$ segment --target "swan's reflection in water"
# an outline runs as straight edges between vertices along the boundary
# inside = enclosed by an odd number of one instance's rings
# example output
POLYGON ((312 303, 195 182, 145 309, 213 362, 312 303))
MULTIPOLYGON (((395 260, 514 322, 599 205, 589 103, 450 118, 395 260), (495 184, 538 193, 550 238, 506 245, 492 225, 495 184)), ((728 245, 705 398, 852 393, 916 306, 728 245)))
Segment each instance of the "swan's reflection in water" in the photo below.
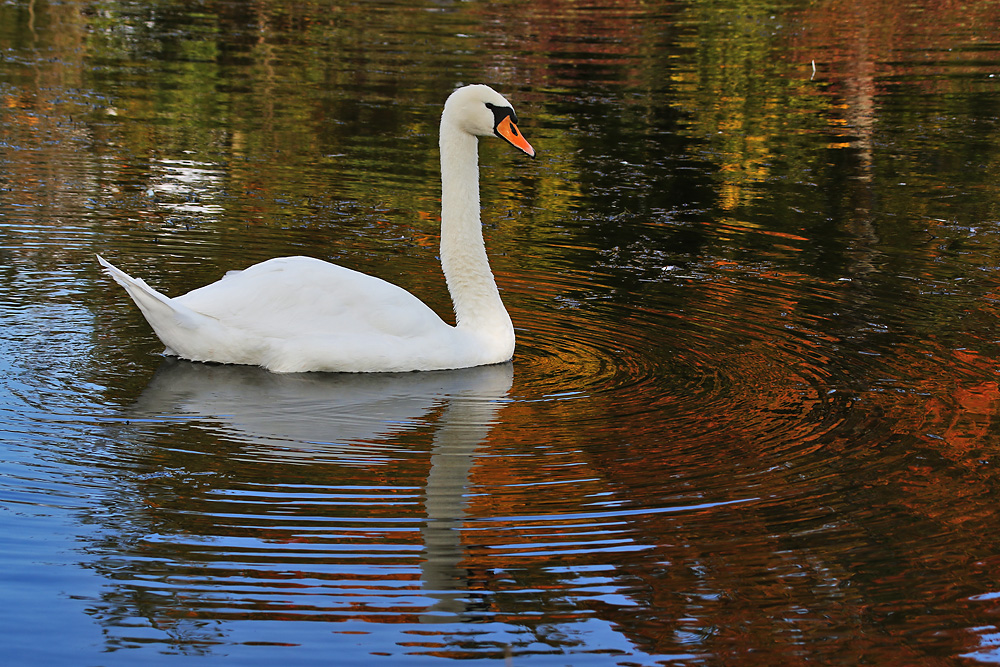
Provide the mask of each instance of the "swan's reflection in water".
POLYGON ((424 552, 420 568, 422 594, 434 601, 419 618, 424 622, 463 620, 470 603, 464 597, 468 579, 459 566, 464 556, 461 536, 470 474, 478 447, 483 444, 496 421, 513 380, 511 363, 453 371, 392 374, 307 374, 277 375, 252 367, 199 364, 166 359, 133 407, 134 418, 191 422, 241 444, 239 456, 275 466, 275 479, 281 479, 281 466, 333 463, 350 466, 391 463, 395 452, 411 451, 398 441, 400 434, 417 429, 432 431, 429 473, 423 486, 423 503, 426 519, 420 531, 424 552))

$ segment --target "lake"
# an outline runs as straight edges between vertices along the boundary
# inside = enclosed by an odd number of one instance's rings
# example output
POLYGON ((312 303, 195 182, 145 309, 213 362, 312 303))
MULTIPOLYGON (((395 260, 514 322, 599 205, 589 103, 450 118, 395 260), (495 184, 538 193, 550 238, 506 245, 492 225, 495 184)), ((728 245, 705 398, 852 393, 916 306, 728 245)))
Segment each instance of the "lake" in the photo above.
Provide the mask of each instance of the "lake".
POLYGON ((540 0, 376 2, 7 0, 0 2, 0 571, 0 637, 11 665, 361 665, 936 665, 1000 663, 1000 17, 996 2, 540 0), (487 83, 512 100, 536 160, 491 139, 480 141, 483 236, 519 341, 512 363, 471 369, 399 374, 273 374, 257 368, 193 363, 169 358, 128 295, 99 270, 96 253, 173 296, 274 256, 310 255, 397 282, 448 319, 452 308, 438 262, 439 190, 437 131, 443 99, 466 83, 487 83))

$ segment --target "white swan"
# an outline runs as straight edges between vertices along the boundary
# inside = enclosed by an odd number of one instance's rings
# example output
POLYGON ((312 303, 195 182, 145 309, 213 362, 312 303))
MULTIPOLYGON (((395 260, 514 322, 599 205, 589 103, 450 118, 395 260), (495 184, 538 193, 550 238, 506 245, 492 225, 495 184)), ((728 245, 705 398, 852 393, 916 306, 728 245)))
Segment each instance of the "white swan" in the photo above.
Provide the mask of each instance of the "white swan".
POLYGON ((450 326, 421 301, 403 289, 383 280, 307 256, 275 258, 227 275, 217 282, 171 299, 98 257, 102 266, 128 292, 166 348, 165 353, 191 360, 261 366, 275 372, 335 371, 370 372, 451 369, 505 362, 512 357, 514 346, 513 325, 501 301, 485 251, 480 220, 477 136, 497 135, 533 158, 535 151, 517 129, 514 109, 504 97, 485 85, 470 85, 454 91, 445 103, 440 125, 442 195, 440 260, 454 304, 457 326, 450 326))

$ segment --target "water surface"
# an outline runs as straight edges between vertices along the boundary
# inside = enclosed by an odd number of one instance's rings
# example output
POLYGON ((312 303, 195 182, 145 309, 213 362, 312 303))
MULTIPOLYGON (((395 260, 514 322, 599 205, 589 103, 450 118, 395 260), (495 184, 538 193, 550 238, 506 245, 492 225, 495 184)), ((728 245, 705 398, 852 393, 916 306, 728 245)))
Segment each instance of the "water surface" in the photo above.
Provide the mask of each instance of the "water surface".
POLYGON ((999 662, 1000 388, 1000 14, 993 2, 601 2, 329 3, 45 2, 10 0, 0 6, 0 567, 6 604, 0 611, 5 652, 19 665, 162 665, 186 658, 242 664, 438 664, 457 659, 520 665, 967 664, 999 662), (518 349, 511 364, 452 372, 376 375, 294 374, 170 361, 127 296, 97 270, 96 251, 169 294, 179 294, 269 256, 308 254, 393 280, 447 316, 450 306, 437 263, 437 122, 443 100, 455 86, 487 82, 511 98, 539 158, 529 161, 499 142, 481 142, 484 230, 495 273, 518 332, 518 349))

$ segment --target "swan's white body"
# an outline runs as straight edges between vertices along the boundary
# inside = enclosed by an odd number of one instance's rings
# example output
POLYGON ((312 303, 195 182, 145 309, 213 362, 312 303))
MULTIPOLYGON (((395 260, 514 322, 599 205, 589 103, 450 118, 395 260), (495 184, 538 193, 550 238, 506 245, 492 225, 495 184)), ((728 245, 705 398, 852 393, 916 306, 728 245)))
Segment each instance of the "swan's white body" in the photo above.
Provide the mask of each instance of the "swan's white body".
POLYGON ((166 348, 165 353, 196 361, 257 365, 276 372, 332 371, 369 372, 450 369, 505 362, 513 356, 514 328, 502 303, 486 255, 480 223, 477 136, 498 135, 532 156, 535 152, 517 131, 511 104, 487 86, 475 85, 458 89, 448 99, 441 117, 440 138, 442 184, 441 263, 455 307, 456 326, 448 325, 425 304, 405 290, 383 280, 313 258, 293 257, 271 259, 175 298, 169 298, 98 257, 107 272, 128 291, 166 348))

